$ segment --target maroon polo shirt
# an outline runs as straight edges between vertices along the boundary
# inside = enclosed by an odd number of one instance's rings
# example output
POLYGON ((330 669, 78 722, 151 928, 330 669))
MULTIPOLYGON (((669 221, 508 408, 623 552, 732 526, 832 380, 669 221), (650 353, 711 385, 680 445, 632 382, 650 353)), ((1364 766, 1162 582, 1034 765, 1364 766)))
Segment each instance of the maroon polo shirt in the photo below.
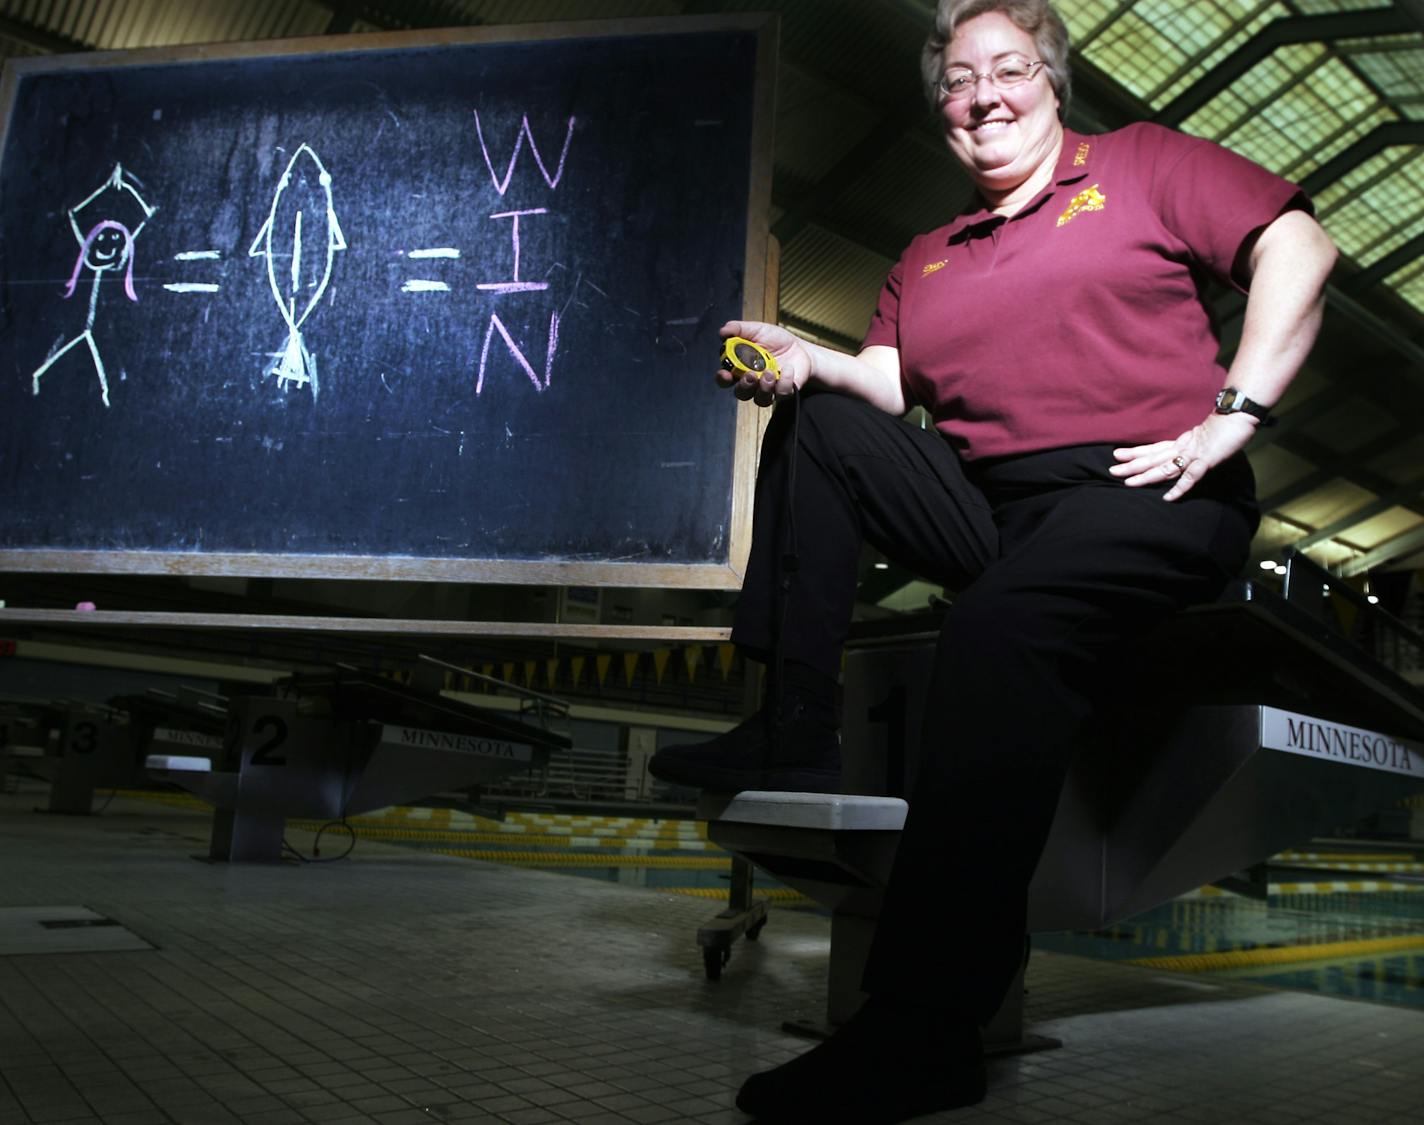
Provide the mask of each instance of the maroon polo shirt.
POLYGON ((1246 239, 1288 209, 1311 207, 1299 188, 1218 145, 1145 122, 1095 137, 1067 131, 1052 185, 1011 219, 993 215, 978 200, 950 224, 914 239, 888 277, 863 344, 897 347, 907 402, 923 405, 966 460, 1090 443, 1139 444, 1173 438, 1203 420, 1226 379, 1203 290, 1210 276, 1243 291, 1246 279, 1235 266, 1246 239))

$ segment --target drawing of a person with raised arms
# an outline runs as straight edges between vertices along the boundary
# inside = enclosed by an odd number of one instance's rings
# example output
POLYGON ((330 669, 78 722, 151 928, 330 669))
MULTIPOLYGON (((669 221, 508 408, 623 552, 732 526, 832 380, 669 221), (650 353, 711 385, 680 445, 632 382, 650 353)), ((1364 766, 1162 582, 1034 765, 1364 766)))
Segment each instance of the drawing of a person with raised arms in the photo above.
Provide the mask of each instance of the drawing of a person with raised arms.
POLYGON ((134 244, 138 234, 156 209, 145 201, 120 165, 116 164, 110 178, 88 197, 69 211, 70 225, 80 248, 63 294, 64 299, 71 298, 77 290, 82 272, 90 274, 90 294, 84 330, 54 349, 32 375, 33 394, 40 394, 42 379, 61 358, 82 343, 86 344, 97 377, 103 405, 110 406, 108 380, 102 357, 93 332, 101 284, 108 273, 122 274, 125 297, 132 301, 138 301, 134 286, 134 244))

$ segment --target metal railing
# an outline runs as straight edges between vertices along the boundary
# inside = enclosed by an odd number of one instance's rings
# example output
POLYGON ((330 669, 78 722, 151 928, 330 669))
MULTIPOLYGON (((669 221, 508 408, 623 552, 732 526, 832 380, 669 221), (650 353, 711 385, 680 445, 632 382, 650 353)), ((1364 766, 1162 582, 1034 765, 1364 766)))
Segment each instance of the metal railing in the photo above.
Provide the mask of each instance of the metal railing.
POLYGON ((621 801, 627 798, 628 782, 627 763, 622 753, 575 748, 568 750, 553 750, 545 764, 526 773, 507 776, 482 788, 485 796, 572 799, 590 801, 621 801))
POLYGON ((1288 551, 1282 592, 1287 601, 1301 609, 1399 674, 1417 682, 1424 667, 1424 635, 1400 619, 1369 600, 1367 596, 1302 554, 1288 551))

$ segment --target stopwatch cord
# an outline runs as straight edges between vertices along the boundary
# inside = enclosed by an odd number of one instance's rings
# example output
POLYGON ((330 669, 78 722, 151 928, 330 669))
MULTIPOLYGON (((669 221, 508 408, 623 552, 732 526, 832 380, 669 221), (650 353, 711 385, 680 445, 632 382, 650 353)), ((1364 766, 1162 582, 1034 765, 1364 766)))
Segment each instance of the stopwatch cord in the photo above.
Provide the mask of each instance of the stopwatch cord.
POLYGON ((797 532, 795 499, 797 466, 800 452, 799 437, 800 389, 794 383, 789 406, 792 412, 792 431, 787 478, 786 503, 788 537, 787 548, 780 558, 779 593, 780 597, 779 619, 774 646, 771 689, 769 693, 773 721, 779 728, 783 715, 782 699, 785 679, 785 637, 791 591, 799 568, 799 545, 797 532))

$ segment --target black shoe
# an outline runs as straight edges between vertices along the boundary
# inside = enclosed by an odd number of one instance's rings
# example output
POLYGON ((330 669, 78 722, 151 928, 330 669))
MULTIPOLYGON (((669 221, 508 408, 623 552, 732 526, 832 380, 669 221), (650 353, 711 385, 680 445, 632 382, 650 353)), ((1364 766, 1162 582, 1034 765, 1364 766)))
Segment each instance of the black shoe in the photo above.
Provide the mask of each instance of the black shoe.
POLYGON ((793 706, 793 714, 779 722, 764 713, 755 714, 728 732, 702 743, 666 747, 653 755, 648 764, 648 772, 657 779, 684 786, 728 793, 752 790, 840 793, 840 738, 834 723, 797 713, 793 706))
POLYGON ((807 665, 787 660, 778 674, 769 674, 767 698, 760 711, 731 730, 706 742, 664 748, 652 756, 647 767, 652 776, 675 784, 719 792, 754 790, 840 793, 840 688, 833 676, 807 665))
POLYGON ((935 1011, 872 997, 849 1022, 818 1046, 779 1067, 752 1076, 743 1085, 735 1101, 738 1108, 762 1122, 864 1125, 889 1125, 926 1114, 976 1104, 986 1093, 986 1079, 978 1028, 970 1021, 953 1021, 935 1011))

